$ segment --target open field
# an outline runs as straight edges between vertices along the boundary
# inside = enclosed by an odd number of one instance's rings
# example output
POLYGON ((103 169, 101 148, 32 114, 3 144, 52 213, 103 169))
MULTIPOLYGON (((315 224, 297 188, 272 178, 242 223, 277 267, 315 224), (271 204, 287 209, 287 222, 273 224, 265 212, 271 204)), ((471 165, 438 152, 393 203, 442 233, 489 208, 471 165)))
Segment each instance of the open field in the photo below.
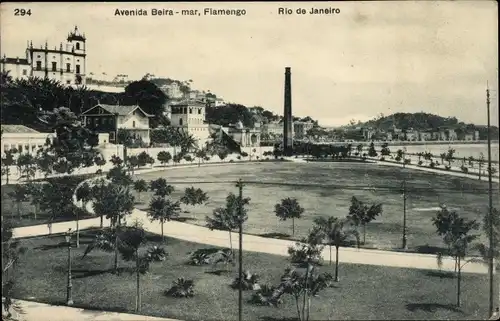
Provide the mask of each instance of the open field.
MULTIPOLYGON (((321 292, 319 297, 312 299, 311 319, 318 320, 359 319, 484 319, 487 308, 487 275, 465 274, 463 278, 462 306, 460 310, 453 307, 455 300, 456 279, 431 271, 347 264, 340 263, 340 283, 321 292)), ((237 320, 237 291, 229 287, 237 273, 236 267, 188 266, 186 260, 189 252, 207 246, 167 238, 165 247, 169 255, 166 261, 152 264, 149 273, 141 277, 142 314, 188 320, 237 320), (195 280, 195 297, 186 299, 177 299, 162 295, 179 276, 195 280)), ((73 248, 73 297, 76 307, 80 307, 128 312, 133 310, 135 299, 135 276, 126 270, 132 265, 119 260, 119 265, 123 270, 120 275, 109 274, 114 258, 113 253, 93 252, 85 259, 80 258, 95 232, 84 231, 81 238, 83 245, 78 249, 73 248)), ((28 249, 16 267, 18 279, 15 290, 15 297, 49 303, 64 304, 66 291, 67 252, 63 236, 23 239, 20 243, 28 249)), ((289 263, 285 257, 254 253, 244 253, 244 269, 261 275, 261 283, 277 284, 284 269, 289 263)), ((292 320, 296 317, 295 302, 289 297, 285 297, 284 303, 277 308, 253 306, 247 302, 251 295, 249 291, 244 293, 243 316, 245 320, 292 320)), ((148 246, 160 244, 160 237, 151 234, 148 246)), ((333 266, 323 265, 321 271, 333 272, 333 266)))
MULTIPOLYGON (((303 218, 295 220, 296 238, 305 236, 310 228, 315 217, 325 215, 333 215, 341 218, 347 215, 352 195, 369 204, 377 202, 383 203, 383 214, 374 221, 367 225, 367 245, 379 248, 396 248, 400 246, 403 220, 403 201, 401 189, 402 180, 406 176, 408 193, 407 210, 408 244, 411 249, 426 252, 431 247, 442 246, 441 238, 437 236, 431 220, 440 204, 445 204, 467 218, 481 221, 483 215, 487 213, 488 195, 486 182, 401 168, 380 166, 367 163, 342 162, 314 163, 303 164, 290 162, 273 163, 235 164, 234 166, 181 169, 181 168, 146 174, 138 174, 137 177, 149 180, 163 176, 177 188, 172 197, 179 200, 185 187, 196 186, 207 192, 210 199, 207 205, 194 207, 184 206, 183 218, 191 223, 205 225, 205 215, 211 215, 214 208, 224 205, 228 192, 238 193, 234 183, 238 179, 255 182, 246 184, 243 191, 244 197, 250 197, 249 218, 245 228, 246 233, 265 235, 283 235, 292 233, 291 221, 278 221, 274 213, 274 205, 285 197, 296 197, 305 210, 303 218), (312 184, 308 186, 301 186, 297 184, 312 184), (176 184, 180 182, 190 182, 186 184, 176 184), (213 183, 224 181, 228 183, 213 183)), ((141 195, 141 203, 136 206, 145 210, 152 194, 148 192, 141 195)), ((498 206, 498 198, 494 198, 494 206, 498 206)))

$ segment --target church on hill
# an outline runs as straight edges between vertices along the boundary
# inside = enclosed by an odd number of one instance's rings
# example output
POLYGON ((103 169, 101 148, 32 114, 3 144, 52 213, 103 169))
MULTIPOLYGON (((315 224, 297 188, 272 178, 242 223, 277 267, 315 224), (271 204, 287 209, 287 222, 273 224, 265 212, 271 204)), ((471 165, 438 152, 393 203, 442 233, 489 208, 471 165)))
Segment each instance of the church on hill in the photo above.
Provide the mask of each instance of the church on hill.
POLYGON ((39 47, 33 46, 32 41, 28 41, 24 58, 3 56, 0 60, 0 67, 3 72, 8 72, 11 77, 15 79, 26 79, 31 76, 34 77, 54 79, 60 82, 64 85, 85 85, 86 73, 86 41, 85 34, 80 33, 77 26, 68 34, 65 43, 60 42, 59 46, 49 47, 47 42, 39 47))

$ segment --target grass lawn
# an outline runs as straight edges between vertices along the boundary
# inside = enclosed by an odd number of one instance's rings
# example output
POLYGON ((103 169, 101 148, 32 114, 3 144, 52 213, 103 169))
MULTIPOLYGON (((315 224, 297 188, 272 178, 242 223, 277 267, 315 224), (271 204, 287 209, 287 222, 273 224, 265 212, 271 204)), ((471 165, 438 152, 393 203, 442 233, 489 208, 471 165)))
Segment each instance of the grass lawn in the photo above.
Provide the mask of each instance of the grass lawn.
MULTIPOLYGON (((15 185, 9 185, 2 185, 1 190, 1 214, 5 219, 10 221, 14 227, 33 226, 31 225, 46 224, 49 220, 51 214, 39 210, 35 218, 35 207, 31 202, 31 196, 28 196, 28 201, 20 203, 19 212, 18 211, 17 204, 8 193, 13 191, 15 185)), ((89 175, 82 175, 78 176, 71 176, 66 182, 60 186, 61 191, 68 192, 60 195, 67 195, 67 198, 70 198, 75 187, 83 180, 90 177, 89 175)), ((59 222, 75 220, 77 218, 71 213, 62 213, 51 222, 59 222)), ((80 215, 80 219, 90 218, 90 215, 80 215)), ((72 202, 72 199, 67 199, 68 203, 72 202)), ((58 180, 62 180, 60 177, 58 180)))
MULTIPOLYGON (((319 297, 312 299, 311 320, 368 319, 480 319, 486 316, 488 305, 488 280, 486 275, 466 274, 463 279, 462 309, 454 309, 456 279, 428 271, 360 265, 340 264, 340 282, 320 293, 319 297)), ((167 238, 165 247, 169 255, 166 261, 153 263, 149 273, 141 277, 142 297, 142 314, 175 318, 183 320, 237 320, 238 292, 229 287, 237 273, 237 267, 232 267, 192 266, 185 264, 189 252, 207 246, 167 238), (195 297, 184 299, 164 296, 163 292, 171 287, 172 282, 180 276, 195 280, 195 297)), ((135 276, 126 270, 132 264, 119 261, 122 272, 119 276, 108 273, 113 265, 113 253, 93 252, 85 259, 81 259, 82 254, 95 232, 83 231, 81 240, 84 245, 77 249, 73 249, 73 297, 76 307, 132 312, 135 304, 135 276)), ((67 252, 62 235, 43 238, 24 239, 21 244, 28 249, 15 269, 18 276, 14 297, 42 302, 63 304, 66 294, 67 252)), ((244 269, 261 275, 261 283, 277 284, 284 269, 289 264, 286 257, 254 253, 244 253, 244 269)), ((244 291, 244 320, 292 320, 296 317, 295 301, 287 296, 279 308, 255 306, 247 302, 252 294, 244 291)), ((150 235, 150 243, 146 246, 160 244, 159 236, 150 235)), ((333 272, 333 266, 323 265, 320 270, 333 272)))
MULTIPOLYGON (((246 184, 243 191, 244 197, 251 197, 245 232, 267 236, 292 234, 291 221, 278 221, 274 213, 274 205, 287 197, 295 197, 305 209, 303 218, 295 220, 296 239, 305 236, 311 227, 313 219, 318 216, 329 215, 344 217, 348 214, 351 198, 355 196, 368 204, 383 203, 383 214, 367 225, 366 241, 368 246, 380 248, 400 248, 403 220, 403 200, 401 190, 402 179, 406 176, 409 193, 407 201, 408 246, 413 250, 426 251, 430 248, 443 246, 442 241, 435 231, 430 218, 435 215, 437 206, 443 203, 470 219, 482 220, 482 216, 487 212, 488 197, 487 182, 396 167, 352 162, 319 162, 303 163, 281 162, 277 163, 267 162, 265 163, 237 164, 233 166, 192 168, 186 169, 178 168, 161 172, 138 174, 137 177, 149 180, 163 177, 172 182, 198 182, 194 184, 172 184, 177 188, 172 197, 177 200, 181 197, 185 188, 194 185, 205 190, 210 198, 208 205, 194 207, 184 206, 183 218, 194 224, 205 225, 205 215, 211 215, 214 208, 225 205, 225 198, 229 192, 238 193, 234 183, 238 179, 256 182, 246 184), (313 187, 279 185, 280 183, 311 184, 318 185, 313 187), (215 181, 228 181, 228 183, 202 183, 215 181), (263 185, 258 182, 277 183, 276 185, 263 185), (393 190, 378 190, 381 185, 393 190)), ((137 208, 146 209, 152 194, 147 192, 140 195, 141 201, 137 208)), ((495 197, 494 206, 498 207, 499 201, 495 197)), ((494 188, 498 188, 498 184, 494 184, 494 188)))

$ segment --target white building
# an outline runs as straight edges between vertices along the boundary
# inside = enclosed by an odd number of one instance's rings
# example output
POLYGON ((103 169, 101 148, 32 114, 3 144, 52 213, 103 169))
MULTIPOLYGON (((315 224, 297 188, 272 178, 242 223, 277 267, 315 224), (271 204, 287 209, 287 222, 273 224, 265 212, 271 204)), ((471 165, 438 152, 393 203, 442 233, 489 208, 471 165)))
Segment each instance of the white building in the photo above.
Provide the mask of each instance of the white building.
POLYGON ((81 85, 85 84, 86 72, 86 40, 85 35, 80 33, 76 26, 74 30, 67 35, 66 44, 61 43, 57 46, 50 48, 47 42, 39 48, 34 47, 31 41, 28 44, 25 53, 25 58, 11 58, 4 56, 0 61, 2 71, 7 72, 15 79, 33 77, 47 78, 56 80, 66 85, 81 85))
POLYGON ((170 99, 182 99, 184 95, 181 90, 181 87, 179 83, 177 82, 172 82, 171 84, 162 86, 161 89, 170 99))
POLYGON ((35 155, 39 149, 41 149, 48 139, 51 141, 57 135, 54 133, 43 133, 22 125, 0 125, 3 132, 1 142, 1 153, 3 156, 5 152, 9 150, 16 149, 20 153, 29 153, 35 155))
POLYGON ((184 101, 176 102, 170 105, 171 121, 171 126, 186 133, 190 134, 198 141, 198 147, 202 147, 210 138, 209 126, 206 122, 205 113, 206 106, 203 102, 192 100, 186 100, 184 101))
POLYGON ((154 116, 144 112, 138 105, 129 106, 111 105, 99 104, 82 113, 83 120, 86 127, 98 133, 109 133, 109 143, 117 143, 118 130, 128 130, 132 135, 133 139, 139 139, 146 144, 150 144, 150 130, 149 119, 154 116))
POLYGON ((299 121, 295 121, 294 123, 293 121, 293 128, 294 138, 301 139, 305 138, 307 134, 307 130, 308 131, 314 127, 314 123, 312 122, 299 121))

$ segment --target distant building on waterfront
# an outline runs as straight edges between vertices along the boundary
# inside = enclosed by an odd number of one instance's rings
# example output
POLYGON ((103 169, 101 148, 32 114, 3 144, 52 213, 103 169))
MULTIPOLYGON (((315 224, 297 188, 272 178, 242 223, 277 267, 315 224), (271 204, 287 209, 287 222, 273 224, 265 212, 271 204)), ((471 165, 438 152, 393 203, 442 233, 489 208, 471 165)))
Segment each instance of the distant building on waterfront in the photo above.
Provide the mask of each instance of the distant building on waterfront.
POLYGON ((15 58, 3 56, 0 60, 1 70, 4 72, 9 72, 10 76, 15 79, 26 79, 29 77, 34 77, 47 78, 59 81, 64 85, 85 85, 86 81, 86 40, 85 35, 80 33, 76 26, 74 31, 70 32, 67 37, 64 46, 62 42, 58 46, 50 47, 47 42, 39 47, 33 46, 32 41, 28 41, 24 58, 15 57, 15 58))
POLYGON ((294 138, 298 139, 302 139, 306 137, 308 131, 314 127, 314 123, 313 122, 301 121, 295 121, 294 123, 293 121, 293 126, 294 138))
POLYGON ((170 118, 172 127, 192 135, 197 142, 199 148, 203 146, 208 142, 210 138, 209 126, 206 122, 206 105, 204 102, 193 100, 182 100, 184 101, 175 102, 170 105, 170 118))

